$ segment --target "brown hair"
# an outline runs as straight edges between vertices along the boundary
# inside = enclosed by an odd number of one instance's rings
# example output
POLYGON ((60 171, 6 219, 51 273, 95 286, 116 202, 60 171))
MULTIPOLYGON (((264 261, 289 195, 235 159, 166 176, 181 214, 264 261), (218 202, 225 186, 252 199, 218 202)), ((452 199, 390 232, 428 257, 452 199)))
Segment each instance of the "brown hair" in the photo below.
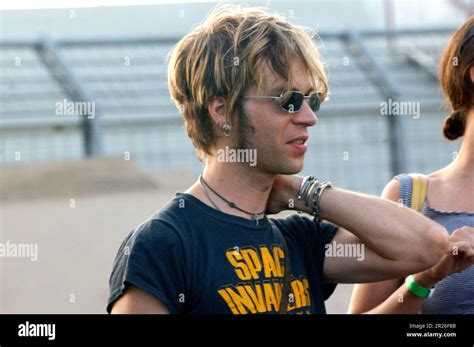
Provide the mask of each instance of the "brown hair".
POLYGON ((445 137, 450 140, 454 140, 464 135, 467 112, 474 103, 474 86, 470 76, 470 69, 474 64, 474 16, 471 16, 451 37, 444 51, 440 61, 440 80, 443 90, 449 101, 452 111, 451 115, 445 119, 443 131, 445 137))
POLYGON ((264 64, 268 63, 274 71, 287 81, 287 92, 291 89, 292 77, 290 73, 291 63, 295 56, 301 57, 307 69, 312 88, 322 92, 322 101, 326 97, 328 90, 326 76, 316 47, 312 37, 313 33, 305 28, 291 24, 283 17, 258 8, 241 8, 237 6, 227 5, 217 7, 208 17, 204 23, 182 38, 176 45, 170 56, 168 71, 168 85, 172 100, 180 110, 184 119, 188 135, 191 139, 199 157, 205 154, 210 154, 215 145, 214 125, 207 109, 207 101, 214 96, 224 97, 226 101, 226 121, 231 125, 236 117, 240 132, 247 123, 241 104, 241 97, 247 89, 254 85, 258 87, 258 95, 263 95, 266 81, 262 72, 264 64))

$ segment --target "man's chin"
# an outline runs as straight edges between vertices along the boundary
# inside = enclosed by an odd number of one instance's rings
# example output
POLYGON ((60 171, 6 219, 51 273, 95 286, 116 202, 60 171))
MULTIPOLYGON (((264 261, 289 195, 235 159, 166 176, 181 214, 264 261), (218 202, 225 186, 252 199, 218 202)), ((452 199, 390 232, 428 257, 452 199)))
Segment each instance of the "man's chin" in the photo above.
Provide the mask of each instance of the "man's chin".
POLYGON ((302 157, 301 159, 295 159, 289 160, 287 165, 284 166, 286 167, 281 168, 281 172, 279 172, 279 174, 288 175, 292 175, 297 174, 302 171, 304 165, 304 161, 302 157))
POLYGON ((304 157, 293 157, 275 154, 271 158, 281 158, 277 160, 260 161, 257 166, 259 171, 265 172, 269 174, 280 175, 292 175, 297 174, 302 171, 304 164, 304 157))

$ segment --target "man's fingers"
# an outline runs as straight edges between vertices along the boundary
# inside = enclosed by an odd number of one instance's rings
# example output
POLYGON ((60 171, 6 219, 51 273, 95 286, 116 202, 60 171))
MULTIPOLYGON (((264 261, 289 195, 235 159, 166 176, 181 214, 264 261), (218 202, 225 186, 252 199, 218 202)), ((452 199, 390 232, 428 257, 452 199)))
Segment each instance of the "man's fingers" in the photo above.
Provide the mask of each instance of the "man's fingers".
POLYGON ((453 256, 457 256, 457 255, 465 257, 465 256, 469 257, 473 255, 474 255, 474 249, 470 243, 466 241, 456 241, 458 242, 451 243, 451 253, 453 256))
POLYGON ((464 226, 452 232, 449 238, 451 242, 465 241, 469 242, 474 248, 474 228, 470 227, 464 226))

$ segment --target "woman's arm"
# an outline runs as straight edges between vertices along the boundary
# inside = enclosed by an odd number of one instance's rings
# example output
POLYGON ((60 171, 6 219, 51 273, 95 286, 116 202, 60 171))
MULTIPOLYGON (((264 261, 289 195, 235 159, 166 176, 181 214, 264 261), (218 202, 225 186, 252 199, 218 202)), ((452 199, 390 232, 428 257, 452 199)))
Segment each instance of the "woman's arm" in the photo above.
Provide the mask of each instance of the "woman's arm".
MULTIPOLYGON (((420 298, 409 291, 401 279, 373 283, 359 284, 355 285, 349 308, 349 313, 403 314, 404 313, 419 313, 424 299, 420 298)), ((426 288, 432 288, 438 282, 450 274, 463 271, 474 263, 474 228, 464 227, 453 232, 449 238, 450 242, 450 249, 435 266, 422 272, 415 274, 414 279, 417 283, 426 288)), ((385 198, 395 201, 399 200, 399 181, 393 180, 386 187, 382 195, 385 198)))

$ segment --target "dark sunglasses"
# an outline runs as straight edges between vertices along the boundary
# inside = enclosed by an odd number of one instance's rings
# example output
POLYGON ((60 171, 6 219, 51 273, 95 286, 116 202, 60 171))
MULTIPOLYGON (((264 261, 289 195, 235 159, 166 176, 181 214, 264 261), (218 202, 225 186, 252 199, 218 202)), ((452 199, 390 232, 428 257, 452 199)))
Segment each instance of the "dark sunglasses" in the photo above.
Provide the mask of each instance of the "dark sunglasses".
POLYGON ((320 108, 321 102, 321 92, 313 92, 306 96, 301 92, 297 91, 292 91, 289 96, 290 97, 282 95, 278 96, 243 96, 243 98, 248 99, 269 99, 273 100, 278 103, 280 107, 288 113, 292 113, 299 112, 305 100, 307 101, 309 105, 313 112, 317 112, 320 108))

